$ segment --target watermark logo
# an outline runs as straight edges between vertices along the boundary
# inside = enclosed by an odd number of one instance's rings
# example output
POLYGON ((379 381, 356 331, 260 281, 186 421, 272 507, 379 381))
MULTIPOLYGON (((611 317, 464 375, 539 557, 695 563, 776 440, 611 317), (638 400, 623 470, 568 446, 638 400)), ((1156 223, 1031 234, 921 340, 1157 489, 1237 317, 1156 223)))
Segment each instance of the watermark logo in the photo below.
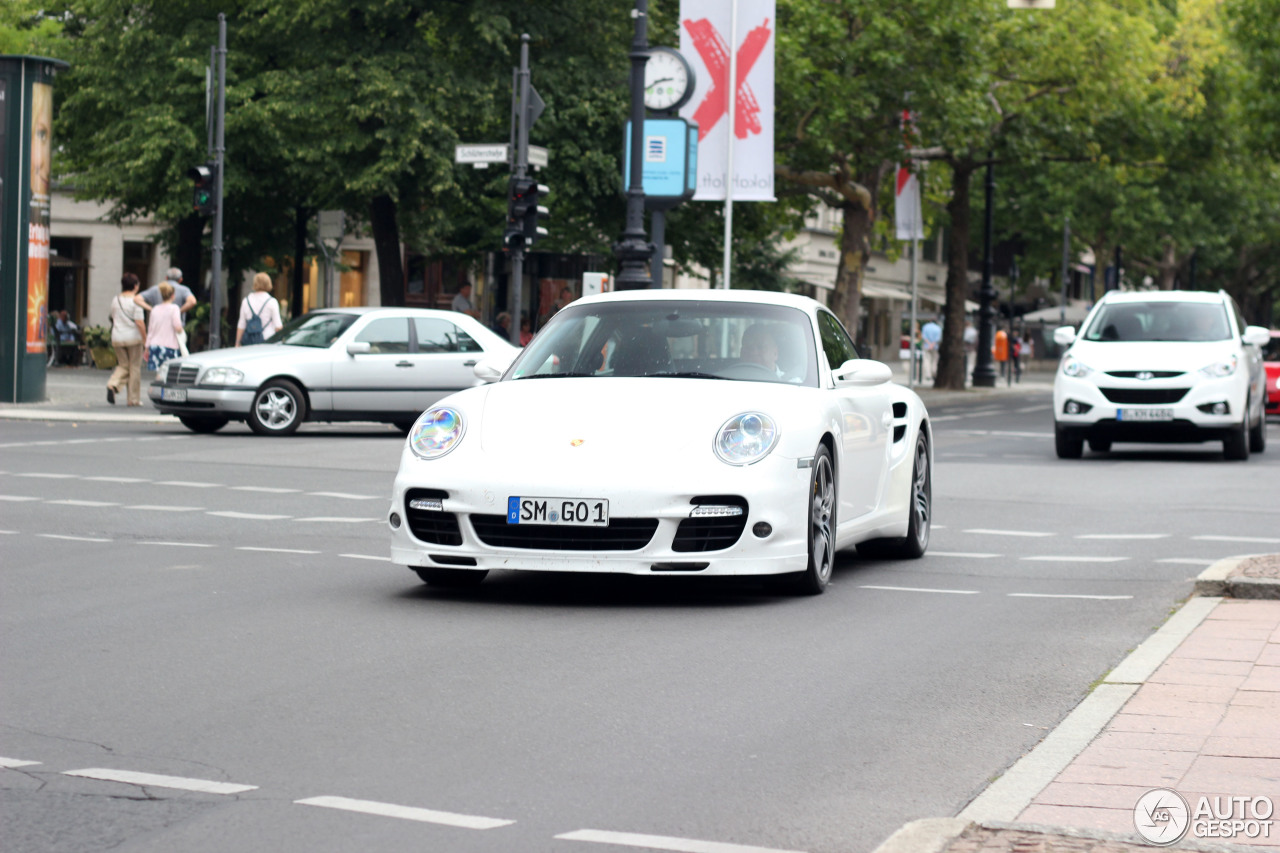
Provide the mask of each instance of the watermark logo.
POLYGON ((1159 846, 1167 846, 1178 842, 1185 836, 1190 825, 1190 809, 1185 799, 1174 790, 1159 788, 1149 791, 1140 797, 1134 808, 1134 824, 1137 831, 1148 843, 1159 846))
POLYGON ((1144 840, 1155 846, 1166 846, 1176 843, 1189 834, 1196 839, 1268 839, 1272 837, 1274 802, 1267 796, 1199 796, 1193 809, 1180 794, 1170 789, 1159 788, 1148 791, 1140 797, 1134 808, 1134 827, 1144 840))

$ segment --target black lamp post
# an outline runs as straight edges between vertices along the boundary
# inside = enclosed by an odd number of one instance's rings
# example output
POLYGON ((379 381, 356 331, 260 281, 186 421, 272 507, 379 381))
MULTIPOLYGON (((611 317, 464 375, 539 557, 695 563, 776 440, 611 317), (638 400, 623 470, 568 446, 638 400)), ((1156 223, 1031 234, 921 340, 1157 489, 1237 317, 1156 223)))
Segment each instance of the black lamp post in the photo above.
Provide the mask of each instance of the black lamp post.
POLYGON ((655 252, 654 245, 647 240, 644 228, 643 145, 645 115, 644 94, 645 65, 648 59, 647 28, 647 0, 636 0, 633 15, 635 22, 634 34, 631 50, 630 94, 631 102, 630 172, 628 181, 626 226, 620 241, 614 245, 614 253, 621 263, 616 285, 618 290, 644 289, 650 287, 652 279, 646 265, 655 252))
POLYGON ((985 182, 984 253, 981 287, 979 293, 979 333, 975 366, 972 376, 973 387, 995 387, 997 376, 992 357, 995 333, 995 302, 998 295, 992 282, 993 260, 992 240, 994 191, 993 153, 989 153, 985 182))

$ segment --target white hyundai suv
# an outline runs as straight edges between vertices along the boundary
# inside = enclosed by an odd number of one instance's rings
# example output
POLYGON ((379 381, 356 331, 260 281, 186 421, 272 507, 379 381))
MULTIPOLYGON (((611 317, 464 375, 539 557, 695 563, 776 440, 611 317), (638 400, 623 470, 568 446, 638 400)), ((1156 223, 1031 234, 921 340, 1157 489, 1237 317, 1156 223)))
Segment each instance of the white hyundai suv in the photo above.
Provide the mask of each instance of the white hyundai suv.
POLYGON ((1055 329, 1054 340, 1066 349, 1053 383, 1056 452, 1059 458, 1081 458, 1085 441, 1093 452, 1108 452, 1113 442, 1198 442, 1222 440, 1225 458, 1242 460, 1265 449, 1265 375, 1260 348, 1269 341, 1269 329, 1246 324, 1235 302, 1228 294, 1192 291, 1108 292, 1086 316, 1079 335, 1072 326, 1055 329))

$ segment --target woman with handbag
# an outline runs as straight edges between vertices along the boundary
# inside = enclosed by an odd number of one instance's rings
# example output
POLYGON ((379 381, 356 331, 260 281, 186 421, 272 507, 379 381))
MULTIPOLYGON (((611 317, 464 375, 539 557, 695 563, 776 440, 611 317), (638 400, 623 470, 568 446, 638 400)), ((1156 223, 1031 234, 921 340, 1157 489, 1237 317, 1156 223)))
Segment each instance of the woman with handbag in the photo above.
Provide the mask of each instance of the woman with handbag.
POLYGON ((115 395, 121 391, 121 382, 126 383, 128 406, 141 406, 141 369, 146 331, 144 310, 135 303, 133 298, 138 293, 139 283, 137 276, 126 272, 121 279, 121 293, 114 298, 110 309, 111 329, 111 342, 117 358, 117 365, 107 382, 107 402, 115 404, 115 395))

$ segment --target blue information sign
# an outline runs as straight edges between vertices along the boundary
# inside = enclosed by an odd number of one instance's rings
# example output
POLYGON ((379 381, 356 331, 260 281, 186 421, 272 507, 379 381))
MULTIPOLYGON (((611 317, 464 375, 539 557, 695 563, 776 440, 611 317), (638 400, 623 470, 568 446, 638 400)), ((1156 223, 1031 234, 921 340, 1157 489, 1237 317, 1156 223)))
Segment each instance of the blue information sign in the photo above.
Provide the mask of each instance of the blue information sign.
MULTIPOLYGON (((697 125, 680 118, 646 119, 644 127, 643 164, 642 175, 643 187, 647 202, 678 202, 691 198, 696 187, 696 165, 697 125)), ((623 183, 629 188, 631 125, 628 121, 624 138, 623 183)))

